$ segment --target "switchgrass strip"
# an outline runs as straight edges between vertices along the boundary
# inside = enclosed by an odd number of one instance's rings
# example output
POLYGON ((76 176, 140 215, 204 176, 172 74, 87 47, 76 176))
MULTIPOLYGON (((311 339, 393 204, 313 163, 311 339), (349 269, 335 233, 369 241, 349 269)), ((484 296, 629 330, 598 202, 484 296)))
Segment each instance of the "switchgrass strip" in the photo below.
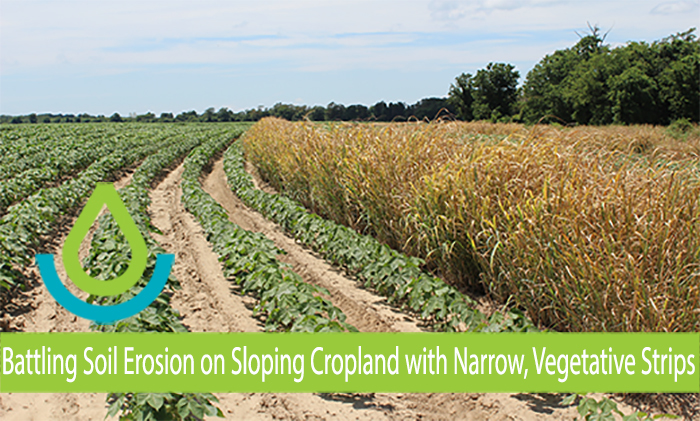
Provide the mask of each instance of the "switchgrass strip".
POLYGON ((291 123, 276 119, 264 119, 249 130, 243 140, 247 156, 274 187, 320 215, 374 237, 393 248, 424 259, 427 267, 454 285, 485 289, 500 302, 514 301, 538 325, 565 331, 700 331, 700 209, 699 142, 691 139, 679 143, 653 127, 562 129, 508 125, 449 123, 383 124, 333 124, 291 123))
POLYGON ((329 261, 343 268, 350 276, 356 276, 365 286, 388 298, 389 302, 414 312, 437 331, 463 331, 500 332, 504 331, 527 332, 537 331, 536 327, 517 309, 502 312, 497 311, 489 317, 476 309, 476 302, 441 280, 422 271, 420 259, 402 254, 366 235, 361 235, 351 229, 308 212, 305 208, 284 196, 266 193, 255 188, 251 176, 244 170, 244 160, 240 142, 236 142, 224 153, 224 166, 229 185, 237 196, 247 204, 281 226, 303 244, 311 247, 329 261))

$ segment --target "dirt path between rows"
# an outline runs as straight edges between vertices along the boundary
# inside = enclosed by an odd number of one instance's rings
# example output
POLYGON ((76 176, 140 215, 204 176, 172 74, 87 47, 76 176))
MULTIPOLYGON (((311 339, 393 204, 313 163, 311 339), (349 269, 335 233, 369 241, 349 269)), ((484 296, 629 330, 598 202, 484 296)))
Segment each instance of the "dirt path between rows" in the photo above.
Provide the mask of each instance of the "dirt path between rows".
MULTIPOLYGON (((221 395, 222 405, 227 412, 243 418, 327 419, 331 418, 352 419, 475 419, 504 420, 573 419, 577 414, 574 407, 560 408, 557 403, 560 398, 554 395, 500 394, 375 394, 249 394, 241 402, 241 395, 221 395), (257 414, 249 412, 257 409, 257 414)), ((322 286, 329 290, 331 299, 347 316, 347 322, 366 332, 412 332, 426 330, 413 318, 388 305, 385 299, 362 288, 358 281, 351 279, 285 234, 282 228, 246 206, 233 194, 226 181, 222 159, 218 159, 203 182, 204 189, 228 211, 230 220, 246 230, 263 233, 288 254, 279 256, 281 260, 290 264, 307 282, 322 286)), ((262 182, 258 178, 255 185, 262 187, 262 182)), ((264 187, 270 193, 270 187, 264 187)))
POLYGON ((252 310, 255 302, 253 298, 234 294, 231 289, 231 285, 223 276, 222 267, 205 236, 204 232, 191 214, 182 206, 180 183, 184 166, 180 165, 167 176, 151 193, 151 202, 150 210, 152 222, 163 234, 153 236, 166 251, 176 255, 172 272, 181 284, 182 289, 174 293, 171 304, 183 317, 182 321, 191 331, 200 332, 212 331, 235 332, 249 332, 262 331, 262 324, 253 317, 252 310))
MULTIPOLYGON (((7 420, 104 420, 107 411, 104 393, 31 393, 27 394, 9 393, 0 393, 0 419, 7 420)), ((10 331, 37 332, 90 332, 90 321, 74 316, 55 301, 43 284, 39 275, 38 267, 33 265, 23 273, 28 277, 31 283, 31 289, 12 300, 6 308, 11 310, 2 317, 3 330, 10 331)), ((57 240, 53 241, 44 252, 55 254, 54 260, 58 274, 61 279, 68 279, 62 263, 62 253, 61 246, 77 218, 67 218, 54 236, 57 240)), ((96 228, 95 224, 81 245, 79 256, 82 261, 88 254, 92 235, 96 228)), ((132 168, 113 183, 118 190, 131 182, 132 168)), ((67 288, 78 297, 83 299, 88 295, 75 287, 72 283, 68 283, 67 288)))

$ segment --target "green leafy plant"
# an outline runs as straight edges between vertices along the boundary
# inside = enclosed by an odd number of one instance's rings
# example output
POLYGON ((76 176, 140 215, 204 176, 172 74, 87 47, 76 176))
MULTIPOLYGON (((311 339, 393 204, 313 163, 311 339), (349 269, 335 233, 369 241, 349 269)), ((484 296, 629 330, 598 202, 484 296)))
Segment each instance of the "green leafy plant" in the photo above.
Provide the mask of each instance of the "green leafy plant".
POLYGON ((120 419, 125 420, 153 421, 158 420, 171 420, 198 421, 208 417, 216 416, 223 418, 224 416, 221 410, 212 403, 218 403, 218 399, 214 395, 206 393, 200 394, 186 394, 182 395, 169 393, 140 393, 136 394, 113 394, 109 396, 107 416, 115 416, 121 412, 120 419))
POLYGON ((125 167, 157 150, 162 144, 143 144, 126 142, 113 152, 96 161, 77 177, 67 181, 59 186, 42 189, 24 200, 8 208, 6 213, 0 220, 0 281, 0 288, 4 290, 15 287, 22 288, 25 280, 15 268, 27 266, 32 263, 34 253, 46 242, 44 237, 52 231, 60 218, 72 209, 76 208, 90 194, 96 183, 110 177, 125 167))
MULTIPOLYGON (((33 155, 30 162, 25 156, 25 162, 33 164, 31 167, 14 176, 0 180, 0 213, 11 204, 16 203, 49 184, 70 176, 84 169, 97 160, 107 155, 119 146, 118 136, 102 136, 97 133, 80 133, 82 136, 70 136, 66 139, 42 145, 42 150, 33 155), (37 163, 41 166, 34 167, 37 163)), ((61 135, 61 131, 52 133, 54 135, 61 135)))
POLYGON ((639 411, 626 415, 618 409, 617 404, 609 398, 605 397, 598 401, 593 398, 577 395, 579 394, 572 394, 567 396, 562 400, 561 405, 566 406, 572 405, 578 400, 577 410, 584 421, 614 421, 620 418, 624 421, 647 421, 664 418, 669 419, 677 419, 677 416, 669 414, 659 414, 653 415, 645 412, 639 411))
MULTIPOLYGON (((119 191, 121 198, 145 240, 148 252, 146 269, 141 279, 133 289, 115 296, 99 297, 90 296, 89 301, 103 305, 110 305, 129 300, 143 288, 153 272, 157 255, 165 252, 148 233, 156 230, 151 223, 147 210, 150 203, 148 192, 154 179, 164 170, 197 146, 211 138, 228 140, 241 134, 240 128, 234 126, 216 130, 191 131, 186 139, 182 139, 146 158, 133 175, 131 183, 119 191)), ((224 416, 214 404, 219 401, 209 393, 174 393, 115 393, 108 395, 109 415, 116 415, 125 420, 151 420, 160 419, 201 420, 206 416, 224 416)), ((90 271, 90 275, 98 279, 112 279, 124 272, 129 264, 131 252, 128 243, 110 213, 99 217, 99 227, 95 230, 89 254, 83 266, 90 271)), ((169 305, 172 291, 179 288, 177 280, 171 275, 162 294, 141 313, 111 325, 92 325, 91 329, 108 332, 187 332, 186 328, 180 321, 179 313, 169 305)))
MULTIPOLYGON (((217 415, 222 413, 213 404, 215 398, 209 394, 181 394, 120 393, 109 395, 110 413, 122 412, 119 418, 128 420, 167 419, 200 420, 206 415, 217 415)), ((132 183, 121 191, 121 197, 146 241, 148 249, 148 261, 147 268, 138 286, 144 287, 154 268, 156 254, 164 252, 148 234, 148 230, 152 228, 147 211, 150 200, 148 193, 151 180, 164 169, 193 148, 201 143, 201 137, 193 137, 147 158, 135 173, 132 179, 132 183)), ((94 235, 90 254, 85 263, 86 267, 90 268, 92 276, 112 279, 125 270, 130 259, 130 251, 128 245, 111 215, 104 215, 100 221, 100 226, 94 235)), ((93 325, 93 329, 104 331, 138 331, 184 332, 188 330, 179 322, 179 314, 169 305, 170 295, 169 291, 164 291, 147 309, 136 315, 109 326, 99 326, 93 325)), ((111 297, 89 298, 102 305, 116 304, 131 298, 140 291, 136 288, 126 293, 111 297)), ((167 285, 171 289, 180 287, 171 275, 167 285)))
POLYGON ((672 137, 677 140, 683 141, 692 136, 696 137, 700 137, 700 129, 697 124, 690 123, 690 120, 682 118, 674 121, 669 125, 666 131, 672 137))

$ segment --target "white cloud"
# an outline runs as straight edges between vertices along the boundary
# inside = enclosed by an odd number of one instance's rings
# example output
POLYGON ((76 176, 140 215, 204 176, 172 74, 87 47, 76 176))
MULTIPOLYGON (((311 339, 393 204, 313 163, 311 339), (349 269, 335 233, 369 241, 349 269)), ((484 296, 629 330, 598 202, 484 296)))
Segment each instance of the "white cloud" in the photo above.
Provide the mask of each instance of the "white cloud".
POLYGON ((698 10, 699 6, 698 2, 686 1, 673 1, 671 2, 665 2, 659 4, 651 10, 651 14, 668 15, 686 13, 698 10))
POLYGON ((463 3, 456 1, 440 1, 434 0, 429 3, 428 7, 433 19, 439 21, 452 21, 459 20, 466 16, 467 12, 467 6, 463 3))
MULTIPOLYGON (((625 35, 627 28, 653 28, 659 34, 643 38, 650 41, 686 29, 689 24, 648 19, 638 1, 602 1, 570 2, 547 0, 484 0, 472 2, 446 1, 329 2, 307 0, 239 2, 201 1, 195 3, 179 1, 65 2, 0 2, 0 42, 2 48, 0 74, 14 74, 43 69, 89 72, 111 73, 123 66, 131 70, 140 66, 181 64, 186 65, 237 65, 284 61, 300 68, 336 68, 341 61, 346 68, 404 66, 408 63, 423 66, 438 65, 442 62, 476 62, 475 57, 493 56, 484 41, 496 38, 511 40, 503 49, 502 61, 509 61, 509 55, 518 56, 526 44, 567 46, 576 41, 574 30, 584 30, 587 21, 614 28, 610 41, 616 43, 638 38, 638 34, 625 35), (470 57, 458 55, 463 51, 469 51, 470 57), (622 39, 612 40, 619 33, 622 39)), ((659 14, 698 5, 686 1, 658 5, 655 9, 659 14)))
POLYGON ((515 0, 486 0, 482 3, 484 8, 492 9, 507 10, 512 10, 528 5, 529 1, 515 0))

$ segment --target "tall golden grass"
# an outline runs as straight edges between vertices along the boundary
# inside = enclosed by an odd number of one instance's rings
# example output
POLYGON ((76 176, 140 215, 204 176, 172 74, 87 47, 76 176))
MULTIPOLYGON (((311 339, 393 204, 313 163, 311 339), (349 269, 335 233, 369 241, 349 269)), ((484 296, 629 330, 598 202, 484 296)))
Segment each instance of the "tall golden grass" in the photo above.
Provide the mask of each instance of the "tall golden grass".
POLYGON ((243 136, 247 157, 275 187, 321 215, 371 235, 397 249, 425 259, 428 267, 453 284, 484 287, 494 298, 516 302, 537 323, 560 331, 700 331, 700 139, 675 140, 658 127, 564 128, 483 123, 317 124, 308 122, 292 123, 277 119, 263 119, 243 136))

